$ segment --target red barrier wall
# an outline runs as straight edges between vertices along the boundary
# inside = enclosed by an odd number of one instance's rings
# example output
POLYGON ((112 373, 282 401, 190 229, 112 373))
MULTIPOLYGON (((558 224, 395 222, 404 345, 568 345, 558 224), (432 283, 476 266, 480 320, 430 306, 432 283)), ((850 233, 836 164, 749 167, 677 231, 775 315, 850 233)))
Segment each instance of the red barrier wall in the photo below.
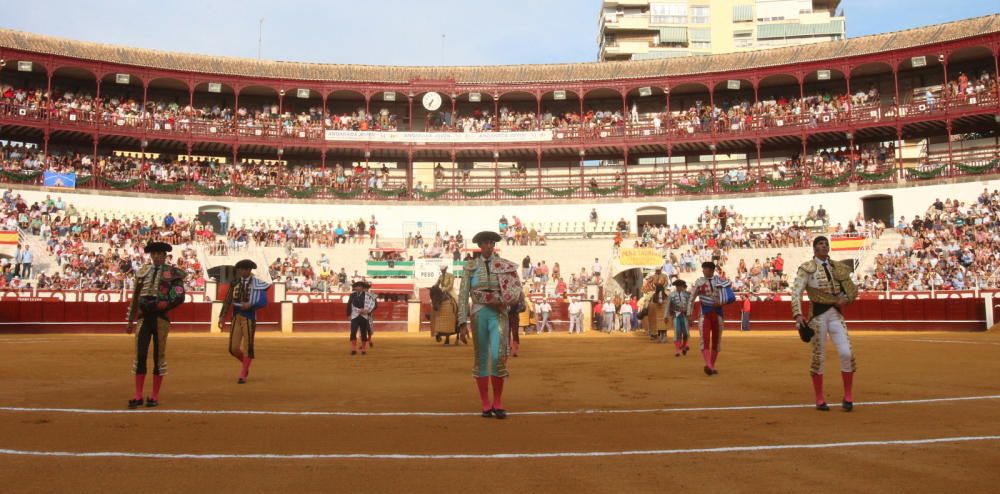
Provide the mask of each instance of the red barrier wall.
MULTIPOLYGON (((66 302, 44 299, 40 301, 30 300, 0 301, 0 332, 11 333, 71 332, 102 333, 112 333, 125 332, 128 302, 66 302)), ((211 303, 184 303, 169 313, 172 323, 171 330, 189 332, 209 332, 211 303)))
MULTIPOLYGON (((891 330, 966 331, 985 331, 985 301, 981 298, 959 299, 860 300, 859 299, 845 309, 844 314, 850 329, 891 330)), ((794 329, 789 302, 777 302, 765 301, 753 303, 751 307, 751 330, 785 330, 794 329)), ((727 305, 724 310, 727 328, 739 329, 742 302, 727 305)), ((809 302, 803 302, 803 311, 807 313, 809 302)))
MULTIPOLYGON (((294 315, 293 332, 307 332, 328 331, 349 332, 350 326, 348 319, 347 304, 343 302, 311 302, 294 304, 294 315)), ((408 302, 379 302, 373 314, 374 332, 407 332, 407 324, 408 302)))
MULTIPOLYGON (((844 310, 850 329, 890 330, 985 331, 985 300, 981 298, 948 299, 858 300, 844 310)), ((0 300, 0 332, 11 333, 63 332, 114 333, 124 331, 128 304, 124 302, 65 302, 53 299, 9 299, 0 300)), ((294 332, 349 331, 345 302, 314 302, 294 304, 294 332)), ((793 328, 789 302, 753 302, 751 310, 751 330, 788 330, 793 328)), ((173 331, 208 332, 212 303, 185 303, 170 313, 173 331)), ((406 332, 408 302, 381 302, 375 311, 376 331, 406 332)), ((263 331, 274 331, 280 328, 281 304, 271 304, 258 312, 258 328, 263 331)), ((567 304, 558 301, 552 303, 553 311, 550 317, 555 331, 567 331, 567 304)), ((741 302, 725 306, 727 328, 739 329, 741 302)), ((421 330, 430 330, 423 319, 430 306, 421 304, 421 330)), ((1000 305, 990 308, 1000 321, 1000 305)), ((808 311, 808 301, 803 305, 808 311)))

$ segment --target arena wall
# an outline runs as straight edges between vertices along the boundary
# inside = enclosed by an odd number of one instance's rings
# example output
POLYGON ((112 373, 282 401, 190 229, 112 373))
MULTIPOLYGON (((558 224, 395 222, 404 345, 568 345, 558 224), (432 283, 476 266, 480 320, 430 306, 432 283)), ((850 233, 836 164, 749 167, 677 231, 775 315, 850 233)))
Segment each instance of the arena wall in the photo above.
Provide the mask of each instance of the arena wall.
MULTIPOLYGON (((997 318, 998 307, 990 307, 992 314, 986 314, 987 305, 994 306, 992 296, 962 298, 859 299, 844 311, 851 330, 963 331, 984 331, 997 318)), ((117 333, 124 330, 127 302, 69 302, 53 299, 11 299, 0 301, 0 333, 117 333)), ((331 302, 287 303, 270 304, 257 314, 259 331, 316 332, 345 332, 349 330, 345 302, 331 302), (281 322, 286 306, 290 306, 293 323, 284 329, 281 322)), ((424 332, 430 331, 426 322, 429 306, 425 304, 417 311, 410 313, 407 302, 382 302, 374 314, 376 332, 408 332, 412 327, 424 332), (409 321, 415 315, 419 321, 409 321)), ((751 310, 751 330, 793 330, 790 302, 769 300, 753 303, 751 310)), ((186 303, 171 312, 172 331, 197 332, 211 332, 213 312, 218 310, 219 303, 186 303)), ((568 328, 567 305, 561 301, 554 301, 551 318, 554 332, 565 332, 568 328)), ((729 330, 740 330, 740 304, 731 304, 725 308, 726 326, 729 330)))

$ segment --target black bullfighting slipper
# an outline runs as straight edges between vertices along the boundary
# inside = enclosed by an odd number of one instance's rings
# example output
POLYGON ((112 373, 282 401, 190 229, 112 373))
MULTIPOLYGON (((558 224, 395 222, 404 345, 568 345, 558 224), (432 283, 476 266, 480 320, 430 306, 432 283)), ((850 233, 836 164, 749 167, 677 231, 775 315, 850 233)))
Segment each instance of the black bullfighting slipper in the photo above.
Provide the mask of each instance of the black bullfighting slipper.
POLYGON ((140 399, 130 399, 128 402, 128 408, 131 409, 135 409, 143 405, 143 401, 140 397, 140 399))
POLYGON ((145 404, 146 407, 157 407, 158 405, 158 400, 154 399, 150 397, 147 397, 145 404))
POLYGON ((494 413, 497 419, 504 419, 508 416, 506 410, 502 409, 494 409, 494 413))
POLYGON ((488 410, 483 410, 481 416, 484 418, 490 418, 493 416, 494 410, 492 408, 488 410))
POLYGON ((709 376, 713 375, 712 369, 707 366, 704 366, 703 371, 704 369, 705 374, 709 376))
POLYGON ((816 405, 816 410, 821 411, 829 411, 830 409, 827 403, 824 402, 816 405))
POLYGON ((842 403, 842 407, 845 412, 849 412, 853 410, 853 402, 844 400, 842 403))
POLYGON ((245 384, 247 382, 246 379, 242 378, 238 378, 237 384, 245 384))

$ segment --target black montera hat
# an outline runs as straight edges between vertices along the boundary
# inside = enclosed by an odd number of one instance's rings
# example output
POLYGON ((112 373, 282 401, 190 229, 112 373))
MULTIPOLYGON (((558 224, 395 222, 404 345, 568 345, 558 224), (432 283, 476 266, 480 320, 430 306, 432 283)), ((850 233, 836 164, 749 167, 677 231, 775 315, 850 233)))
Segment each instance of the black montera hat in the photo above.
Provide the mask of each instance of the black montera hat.
POLYGON ((702 263, 701 267, 703 268, 707 268, 716 269, 716 267, 717 267, 715 263, 711 261, 707 261, 702 263))
POLYGON ((357 280, 352 283, 352 288, 360 287, 365 288, 370 288, 371 284, 369 282, 362 280, 357 280))
POLYGON ((481 231, 474 236, 472 240, 474 244, 478 244, 481 242, 487 241, 498 242, 502 240, 502 237, 497 233, 493 231, 481 231))
POLYGON ((240 261, 235 264, 235 268, 240 269, 248 269, 252 270, 257 268, 256 263, 249 259, 245 259, 240 261))
POLYGON ((148 242, 144 249, 144 253, 167 252, 171 252, 173 247, 169 244, 162 242, 148 242))

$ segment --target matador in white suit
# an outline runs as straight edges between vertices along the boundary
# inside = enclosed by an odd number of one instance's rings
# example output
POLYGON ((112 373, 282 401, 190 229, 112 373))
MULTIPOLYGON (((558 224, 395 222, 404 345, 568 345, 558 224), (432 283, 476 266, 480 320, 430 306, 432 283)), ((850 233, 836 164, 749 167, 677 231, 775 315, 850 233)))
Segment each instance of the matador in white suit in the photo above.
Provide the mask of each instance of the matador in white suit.
POLYGON ((799 268, 792 288, 791 307, 796 323, 801 327, 806 324, 815 332, 810 341, 812 355, 810 368, 816 400, 816 408, 821 411, 829 411, 823 392, 823 372, 827 337, 832 340, 838 352, 844 386, 843 409, 850 412, 853 408, 852 384, 856 365, 842 309, 857 298, 858 290, 850 276, 850 270, 845 264, 829 259, 830 244, 826 237, 820 236, 813 240, 814 258, 802 264, 799 268), (801 297, 804 290, 808 294, 811 303, 809 317, 803 316, 801 297))

